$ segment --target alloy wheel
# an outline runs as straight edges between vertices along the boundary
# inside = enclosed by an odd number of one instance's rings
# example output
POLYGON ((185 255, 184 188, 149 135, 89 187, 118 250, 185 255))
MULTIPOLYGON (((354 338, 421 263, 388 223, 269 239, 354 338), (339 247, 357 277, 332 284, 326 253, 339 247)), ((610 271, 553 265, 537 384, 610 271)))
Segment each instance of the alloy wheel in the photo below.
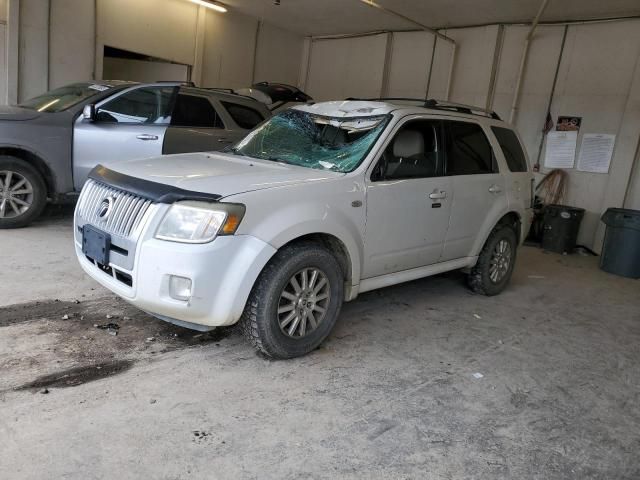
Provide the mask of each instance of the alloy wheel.
POLYGON ((507 240, 503 239, 495 245, 489 265, 489 279, 495 284, 500 282, 507 274, 510 267, 512 256, 512 249, 510 244, 507 240))
POLYGON ((314 331, 325 318, 330 303, 330 283, 324 272, 318 268, 313 267, 303 269, 293 275, 285 286, 280 296, 277 312, 280 329, 287 336, 293 338, 302 338, 314 331))
POLYGON ((0 218, 14 218, 23 215, 31 206, 34 200, 33 187, 27 178, 18 172, 7 170, 0 170, 0 218))

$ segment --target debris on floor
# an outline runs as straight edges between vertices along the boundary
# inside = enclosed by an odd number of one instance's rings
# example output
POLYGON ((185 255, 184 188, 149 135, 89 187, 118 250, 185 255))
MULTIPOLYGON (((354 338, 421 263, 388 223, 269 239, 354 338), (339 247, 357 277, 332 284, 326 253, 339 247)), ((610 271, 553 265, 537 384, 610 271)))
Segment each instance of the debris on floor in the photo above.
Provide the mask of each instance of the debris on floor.
POLYGON ((108 334, 116 336, 120 327, 117 323, 110 322, 110 323, 100 325, 98 324, 94 324, 94 327, 99 329, 106 330, 108 334))
POLYGON ((472 375, 475 379, 479 379, 484 377, 485 376, 481 373, 478 372, 474 373, 472 375))
POLYGON ((483 318, 478 314, 474 313, 473 315, 476 319, 480 320, 483 318))

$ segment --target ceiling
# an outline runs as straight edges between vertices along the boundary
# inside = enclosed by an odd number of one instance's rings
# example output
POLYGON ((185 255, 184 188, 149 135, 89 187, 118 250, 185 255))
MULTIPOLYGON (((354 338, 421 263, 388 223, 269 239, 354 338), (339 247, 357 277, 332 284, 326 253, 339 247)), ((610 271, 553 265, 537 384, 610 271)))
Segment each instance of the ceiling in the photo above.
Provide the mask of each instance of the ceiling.
MULTIPOLYGON (((417 28, 413 23, 366 5, 359 0, 281 0, 281 5, 275 6, 273 0, 220 0, 235 11, 262 19, 270 24, 305 35, 328 35, 360 33, 381 30, 406 30, 417 28)), ((516 23, 531 22, 540 6, 542 0, 376 0, 378 4, 432 28, 456 27, 492 23, 516 23)), ((552 21, 583 20, 640 15, 640 0, 550 0, 542 18, 543 22, 552 21)))

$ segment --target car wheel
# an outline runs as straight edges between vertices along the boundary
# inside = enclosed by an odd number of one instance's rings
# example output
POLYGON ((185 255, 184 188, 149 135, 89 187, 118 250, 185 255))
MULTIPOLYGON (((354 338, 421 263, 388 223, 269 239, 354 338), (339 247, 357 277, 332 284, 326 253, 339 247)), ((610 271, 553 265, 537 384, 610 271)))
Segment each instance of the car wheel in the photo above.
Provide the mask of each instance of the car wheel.
POLYGON ((475 293, 491 296, 502 292, 510 280, 516 260, 517 238, 513 228, 507 225, 498 225, 492 232, 486 242, 480 254, 477 262, 467 277, 469 286, 475 293))
POLYGON ((41 176, 36 169, 25 161, 12 157, 0 156, 0 229, 17 228, 26 226, 40 215, 46 204, 47 193, 45 184, 41 176))
POLYGON ((242 329, 245 336, 258 351, 272 358, 281 359, 292 358, 304 355, 316 349, 329 334, 335 323, 340 311, 343 299, 344 280, 342 270, 337 260, 328 250, 314 243, 301 243, 286 247, 278 252, 261 273, 253 288, 244 310, 241 321, 242 329))

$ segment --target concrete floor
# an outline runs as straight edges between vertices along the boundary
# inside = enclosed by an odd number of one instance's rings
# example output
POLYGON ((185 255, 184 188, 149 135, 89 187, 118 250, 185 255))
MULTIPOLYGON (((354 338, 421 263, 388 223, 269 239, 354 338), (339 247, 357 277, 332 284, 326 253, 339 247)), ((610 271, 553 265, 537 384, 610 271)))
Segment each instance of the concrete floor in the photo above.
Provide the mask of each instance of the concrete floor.
POLYGON ((384 479, 532 478, 547 479, 639 479, 640 467, 640 283, 600 272, 595 257, 549 255, 532 248, 522 248, 511 287, 500 296, 489 298, 469 294, 457 272, 365 294, 345 307, 332 337, 316 352, 298 360, 273 362, 258 357, 233 328, 204 335, 166 325, 124 304, 81 273, 73 258, 70 213, 64 210, 26 229, 0 232, 3 272, 0 291, 0 479, 66 478, 245 479, 351 478, 384 479), (110 322, 120 324, 117 337, 93 326, 110 322))

